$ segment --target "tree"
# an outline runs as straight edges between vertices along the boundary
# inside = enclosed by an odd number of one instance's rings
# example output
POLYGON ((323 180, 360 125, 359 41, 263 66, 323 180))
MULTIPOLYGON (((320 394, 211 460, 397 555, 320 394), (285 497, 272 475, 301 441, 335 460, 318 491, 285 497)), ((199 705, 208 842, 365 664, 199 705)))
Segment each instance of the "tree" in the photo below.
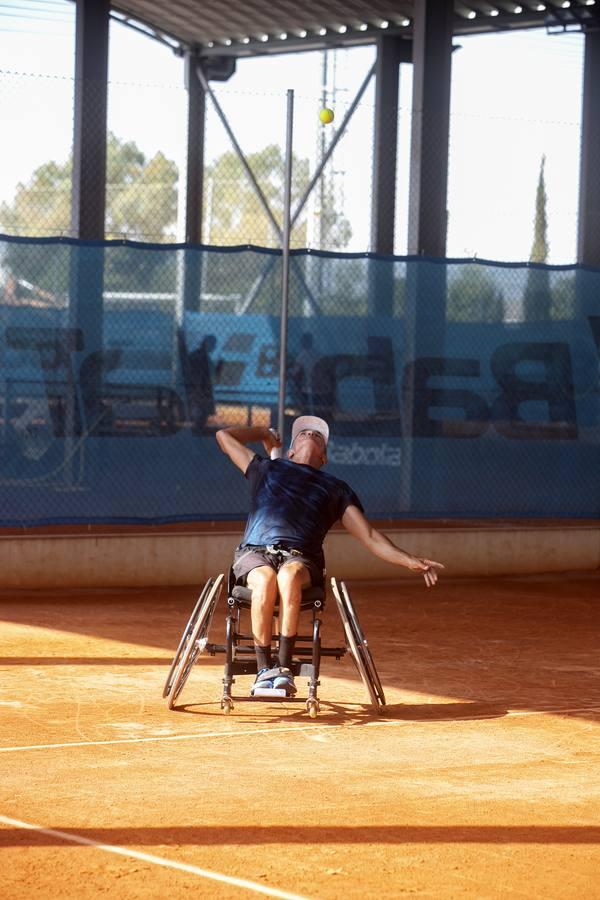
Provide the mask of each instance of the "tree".
POLYGON ((490 276, 479 266, 475 264, 470 264, 463 267, 459 275, 451 284, 449 288, 447 315, 448 321, 474 322, 499 322, 503 320, 504 309, 503 294, 496 286, 490 276))
MULTIPOLYGON (((108 134, 107 149, 106 238, 126 238, 159 242, 173 240, 177 211, 177 166, 160 152, 148 160, 134 142, 122 142, 113 133, 108 134)), ((13 203, 0 205, 0 230, 18 235, 37 236, 70 235, 72 162, 70 158, 62 164, 51 161, 37 168, 27 184, 19 184, 13 203)), ((50 291, 68 291, 69 268, 62 264, 60 273, 56 271, 56 259, 51 252, 33 252, 27 245, 9 244, 3 264, 16 276, 50 291)), ((105 288, 109 290, 130 289, 135 282, 137 288, 148 290, 166 266, 175 271, 172 262, 162 254, 130 254, 125 264, 109 255, 105 272, 105 288)))
MULTIPOLYGON (((532 321, 549 318, 551 300, 549 274, 547 269, 533 268, 528 271, 527 281, 524 296, 524 321, 532 321)), ((548 251, 546 203, 547 199, 544 174, 545 162, 545 156, 542 156, 537 188, 534 227, 534 237, 529 262, 539 264, 546 264, 548 260, 548 251)))
MULTIPOLYGON (((280 246, 279 239, 237 155, 233 152, 225 152, 206 168, 204 200, 204 242, 212 246, 227 245, 252 245, 275 248, 280 246)), ((276 145, 270 145, 248 156, 247 162, 259 185, 279 226, 283 224, 284 158, 281 148, 276 145)), ((253 287, 248 282, 248 268, 242 269, 235 259, 210 254, 206 259, 205 286, 209 293, 246 293, 253 287)), ((276 264, 270 267, 272 277, 266 278, 252 308, 253 312, 266 309, 279 302, 280 290, 280 278, 276 264)), ((340 249, 346 246, 351 236, 350 223, 336 209, 331 195, 327 207, 327 225, 340 249)), ((305 192, 310 176, 308 160, 293 157, 292 212, 305 192)), ((306 215, 302 214, 291 233, 291 246, 306 247, 306 215)), ((295 264, 292 279, 297 278, 300 266, 295 264)), ((261 278, 260 271, 255 271, 256 279, 261 278)))
MULTIPOLYGON (((232 244, 252 244, 264 247, 278 247, 279 242, 274 229, 237 155, 233 152, 225 152, 207 167, 205 175, 205 218, 204 239, 209 245, 232 244)), ((284 158, 281 148, 276 145, 270 145, 248 156, 247 162, 259 185, 279 226, 283 224, 284 158)), ((333 190, 327 190, 323 214, 329 242, 341 249, 346 246, 352 235, 349 221, 337 210, 333 190)), ((310 176, 308 160, 293 157, 292 212, 305 192, 310 176)), ((294 247, 306 247, 306 215, 304 211, 292 231, 291 242, 294 247)))
POLYGON ((576 279, 574 275, 567 275, 558 279, 554 284, 551 297, 551 302, 550 315, 553 320, 572 320, 575 318, 576 304, 576 279))
MULTIPOLYGON (((157 242, 173 241, 177 213, 178 166, 159 152, 149 160, 134 142, 122 141, 109 132, 107 147, 106 237, 157 242)), ((205 242, 214 245, 254 244, 265 247, 278 247, 279 241, 237 155, 227 151, 206 168, 206 188, 204 202, 205 242)), ((70 235, 72 158, 61 164, 51 161, 37 168, 27 184, 19 184, 13 203, 0 205, 0 231, 29 237, 70 235)), ((173 253, 135 253, 125 249, 106 254, 104 288, 109 291, 124 290, 174 292, 176 288, 176 261, 173 253)), ((46 248, 37 252, 29 245, 9 244, 3 263, 15 277, 56 293, 69 291, 69 266, 46 248)), ((279 226, 283 220, 284 157, 279 146, 271 145, 247 158, 279 226)), ((249 288, 248 271, 236 259, 219 254, 208 256, 203 286, 210 293, 246 293, 249 288)), ((328 228, 340 249, 347 244, 351 234, 349 222, 335 210, 335 198, 330 196, 327 208, 328 228)), ((304 193, 309 181, 309 162, 295 158, 293 169, 292 209, 304 193)), ((306 218, 301 216, 292 233, 293 246, 304 246, 306 242, 306 218)), ((274 280, 271 276, 269 290, 272 295, 274 280)), ((257 277, 260 266, 251 274, 257 277)))

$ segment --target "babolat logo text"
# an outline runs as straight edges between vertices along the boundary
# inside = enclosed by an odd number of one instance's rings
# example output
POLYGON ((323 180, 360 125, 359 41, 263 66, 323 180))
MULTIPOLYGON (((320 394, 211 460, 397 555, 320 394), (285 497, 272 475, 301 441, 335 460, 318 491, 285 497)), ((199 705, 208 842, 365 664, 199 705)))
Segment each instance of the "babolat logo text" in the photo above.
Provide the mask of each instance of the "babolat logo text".
POLYGON ((354 440, 351 444, 330 440, 328 447, 328 457, 330 462, 341 465, 388 466, 397 467, 401 465, 401 448, 384 443, 376 445, 363 445, 354 440))

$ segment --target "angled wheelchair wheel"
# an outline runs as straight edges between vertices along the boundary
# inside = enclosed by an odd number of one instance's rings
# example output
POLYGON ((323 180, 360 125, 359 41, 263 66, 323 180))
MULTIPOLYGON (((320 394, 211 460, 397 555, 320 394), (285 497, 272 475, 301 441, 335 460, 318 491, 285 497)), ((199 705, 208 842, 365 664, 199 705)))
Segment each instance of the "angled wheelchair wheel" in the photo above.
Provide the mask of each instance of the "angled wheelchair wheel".
POLYGON ((363 633, 344 581, 338 584, 335 578, 331 578, 331 585, 343 625, 348 647, 363 682, 367 690, 373 708, 379 713, 380 706, 385 705, 385 698, 383 690, 368 643, 363 633))
POLYGON ((172 709, 188 678, 195 661, 202 653, 206 645, 209 631, 221 591, 224 575, 220 574, 216 579, 209 579, 201 595, 201 603, 196 605, 194 621, 190 630, 185 632, 183 646, 178 652, 179 660, 175 664, 174 671, 168 693, 168 708, 172 709))
POLYGON ((165 683, 162 696, 166 698, 171 691, 173 684, 173 678, 190 637, 195 627, 200 609, 214 582, 211 577, 204 586, 195 605, 189 620, 182 634, 179 645, 177 649, 170 667, 165 683))
POLYGON ((353 606, 346 584, 342 581, 341 585, 342 593, 356 640, 364 659, 372 683, 381 705, 386 703, 382 685, 377 670, 366 638, 363 633, 356 613, 353 606))

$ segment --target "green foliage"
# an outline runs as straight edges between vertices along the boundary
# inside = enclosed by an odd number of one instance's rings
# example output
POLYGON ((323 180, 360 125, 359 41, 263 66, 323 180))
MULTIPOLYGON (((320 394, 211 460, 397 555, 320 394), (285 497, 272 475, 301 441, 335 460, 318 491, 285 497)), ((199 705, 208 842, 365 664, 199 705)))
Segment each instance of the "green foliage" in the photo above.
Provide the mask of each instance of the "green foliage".
POLYGON ((479 266, 475 264, 465 265, 457 277, 449 286, 447 316, 447 321, 474 322, 497 322, 503 320, 504 312, 503 294, 496 286, 488 274, 479 266))
MULTIPOLYGON (((279 247, 279 239, 237 155, 227 151, 206 168, 204 198, 204 242, 212 246, 250 244, 263 247, 279 247)), ((240 267, 233 256, 229 260, 221 255, 206 256, 205 291, 211 294, 238 294, 246 298, 253 291, 252 312, 277 311, 281 298, 281 261, 266 256, 258 258, 256 270, 250 283, 247 277, 248 267, 240 267), (267 268, 266 278, 262 271, 267 268)), ((284 158, 280 146, 270 145, 247 157, 247 162, 259 185, 280 228, 283 224, 284 158)), ((309 269, 307 260, 293 258, 291 265, 290 283, 291 301, 290 309, 295 310, 294 297, 302 309, 309 269)), ((335 199, 332 195, 327 202, 327 221, 330 234, 341 249, 350 240, 351 230, 348 221, 335 210, 335 199)), ((292 212, 305 192, 310 180, 309 161, 293 157, 292 212)), ((290 242, 292 247, 306 247, 307 233, 305 210, 293 228, 290 242)), ((320 307, 322 290, 316 288, 315 297, 320 307)))
MULTIPOLYGON (((233 151, 222 154, 205 170, 205 242, 211 245, 235 245, 254 244, 260 246, 277 246, 279 242, 274 230, 237 155, 233 151)), ((280 148, 275 145, 271 145, 247 157, 247 162, 259 185, 279 226, 283 224, 284 159, 280 148)), ((292 208, 307 186, 309 176, 308 161, 293 159, 292 208)), ((301 222, 294 231, 294 245, 305 243, 306 225, 301 222)))
POLYGON ((550 315, 551 295, 549 271, 544 268, 532 268, 528 272, 524 295, 524 321, 543 321, 548 319, 550 315))
MULTIPOLYGON (((109 132, 107 144, 107 174, 106 237, 140 239, 156 242, 174 239, 173 228, 176 218, 178 172, 175 164, 159 152, 149 161, 134 142, 123 142, 109 132)), ((62 164, 51 161, 37 168, 27 184, 19 184, 12 204, 3 204, 0 208, 0 230, 18 235, 37 236, 60 236, 70 234, 72 159, 62 164)), ((109 253, 105 270, 105 287, 107 291, 132 290, 149 291, 166 289, 165 282, 174 290, 174 264, 168 254, 130 253, 125 256, 109 253), (172 277, 165 277, 170 269, 172 277)), ((9 244, 5 255, 4 264, 16 278, 31 282, 39 288, 57 293, 68 291, 69 270, 64 254, 49 253, 48 248, 9 244)))
MULTIPOLYGON (((121 141, 109 132, 107 143, 106 238, 168 243, 175 239, 178 173, 176 164, 159 152, 149 160, 133 141, 121 141)), ((278 246, 278 239, 237 155, 227 151, 206 168, 204 208, 206 242, 212 245, 252 244, 269 247, 278 246)), ((61 164, 51 161, 37 168, 27 184, 19 184, 12 204, 0 206, 0 231, 29 237, 70 235, 72 159, 61 164)), ((174 292, 176 288, 176 254, 141 251, 121 253, 113 250, 106 255, 104 287, 106 291, 174 292)), ((45 249, 39 252, 30 246, 9 244, 3 263, 15 277, 56 293, 68 291, 69 268, 62 253, 59 257, 45 249)), ((284 158, 279 146, 271 145, 248 157, 248 164, 255 175, 279 225, 283 223, 284 158)), ((205 256, 202 290, 216 295, 233 294, 245 296, 251 286, 242 267, 219 257, 205 256)), ((351 238, 350 224, 335 210, 335 196, 326 197, 326 238, 341 249, 351 238)), ((275 281, 280 296, 280 260, 265 280, 260 277, 265 257, 257 262, 255 282, 258 286, 255 309, 272 307, 275 281)), ((293 159, 292 210, 308 187, 310 174, 308 160, 293 159)), ((306 217, 304 213, 292 233, 292 246, 306 246, 306 217)))
POLYGON ((575 317, 576 299, 576 280, 574 275, 569 275, 556 281, 552 290, 551 295, 550 317, 554 320, 571 320, 575 317))
MULTIPOLYGON (((533 321, 547 319, 550 313, 551 296, 550 289, 549 273, 542 269, 529 269, 523 301, 525 321, 533 321)), ((541 163, 536 194, 536 210, 534 224, 534 238, 529 262, 546 264, 548 260, 548 252, 546 203, 547 199, 544 174, 545 156, 543 156, 541 163)))
POLYGON ((534 238, 529 261, 535 263, 547 263, 548 259, 549 249, 547 235, 547 218, 546 209, 547 197, 544 172, 545 166, 545 156, 542 156, 537 188, 536 193, 536 208, 534 224, 534 238))
POLYGON ((329 181, 326 185, 322 196, 321 227, 321 235, 322 249, 333 250, 341 250, 348 245, 352 236, 352 229, 349 221, 337 211, 334 185, 329 181))
MULTIPOLYGON (((277 247, 279 242, 272 224, 262 206, 238 156, 233 152, 226 152, 205 169, 205 217, 204 240, 209 245, 238 245, 252 244, 264 247, 277 247)), ((281 147, 270 145, 248 156, 247 162, 259 185, 280 228, 283 224, 284 168, 285 162, 281 147)), ((327 241, 342 250, 351 238, 350 223, 337 211, 334 193, 330 190, 326 195, 324 212, 327 241)), ((310 176, 308 160, 292 157, 292 213, 308 187, 310 176)), ((306 207, 294 226, 291 236, 291 247, 305 247, 307 240, 306 207)))
POLYGON ((399 318, 403 318, 405 314, 406 292, 406 278, 402 277, 396 277, 394 280, 394 298, 393 302, 394 306, 394 317, 399 318))
POLYGON ((107 179, 106 239, 119 237, 152 242, 173 241, 175 237, 174 229, 177 215, 177 190, 178 172, 176 164, 159 152, 148 162, 133 142, 121 144, 110 134, 108 145, 107 179))
POLYGON ((52 161, 44 164, 35 170, 29 184, 18 183, 13 204, 2 203, 0 207, 0 230, 6 233, 31 236, 55 236, 69 233, 71 212, 71 160, 61 164, 52 161))

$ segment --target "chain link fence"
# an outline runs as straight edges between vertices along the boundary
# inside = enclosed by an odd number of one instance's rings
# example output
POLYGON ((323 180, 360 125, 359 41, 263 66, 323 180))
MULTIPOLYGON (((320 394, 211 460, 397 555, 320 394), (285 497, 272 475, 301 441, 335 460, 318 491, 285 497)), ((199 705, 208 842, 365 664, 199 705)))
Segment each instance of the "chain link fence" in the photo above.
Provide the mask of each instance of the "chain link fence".
MULTIPOLYGON (((524 120, 490 110, 471 111, 455 101, 451 114, 447 211, 447 257, 569 264, 576 256, 580 122, 577 95, 572 121, 524 120), (541 253, 532 256, 541 219, 544 231, 541 253), (544 194, 538 196, 540 177, 544 194)), ((292 211, 304 201, 291 233, 291 247, 340 252, 374 251, 374 84, 372 78, 342 135, 337 134, 356 96, 356 89, 342 89, 332 84, 312 96, 296 91, 295 106, 292 211), (306 188, 334 141, 336 146, 308 198, 306 188), (335 120, 328 126, 319 122, 319 111, 324 104, 334 108, 335 120)), ((109 85, 105 238, 166 243, 184 240, 187 104, 184 86, 116 83, 109 85)), ((71 223, 73 80, 0 71, 0 118, 5 124, 5 171, 0 184, 0 233, 24 236, 75 236, 71 223)), ((279 247, 279 233, 256 193, 214 107, 207 96, 201 231, 204 245, 279 247)), ((285 127, 285 90, 256 94, 213 82, 213 90, 279 227, 282 221, 285 127)), ((408 252, 411 139, 411 66, 401 65, 399 109, 383 113, 384 126, 393 117, 398 136, 395 185, 377 198, 376 211, 392 202, 396 224, 387 243, 398 256, 408 252)), ((439 203, 438 186, 424 184, 422 205, 425 215, 439 203)), ((369 71, 373 57, 362 54, 360 78, 355 71, 352 84, 358 85, 369 71)), ((383 148, 383 160, 393 156, 393 148, 383 148)))
MULTIPOLYGON (((283 213, 285 92, 245 93, 221 85, 213 89, 245 155, 241 160, 208 97, 202 211, 202 247, 177 246, 184 233, 187 93, 181 87, 115 83, 109 88, 105 243, 79 243, 71 228, 73 80, 0 72, 0 117, 7 123, 7 172, 19 173, 16 186, 5 179, 0 207, 0 445, 0 526, 69 522, 152 522, 243 517, 248 506, 244 481, 233 477, 213 438, 216 428, 230 424, 276 424, 282 270, 279 231, 283 213), (261 204, 243 166, 248 163, 266 200, 261 204)), ((338 90, 295 98, 288 364, 286 387, 286 430, 295 415, 312 411, 331 422, 330 470, 356 488, 370 517, 598 516, 596 467, 600 430, 598 375, 600 348, 600 274, 570 265, 545 265, 549 260, 571 263, 574 257, 579 124, 521 121, 512 144, 506 119, 452 111, 448 195, 448 260, 407 259, 411 132, 410 77, 402 66, 400 108, 393 111, 399 137, 394 198, 378 197, 377 214, 388 204, 395 208, 394 258, 372 255, 374 85, 370 83, 310 193, 306 191, 353 104, 355 93, 338 90), (322 126, 317 115, 324 104, 335 108, 334 123, 322 126)))

